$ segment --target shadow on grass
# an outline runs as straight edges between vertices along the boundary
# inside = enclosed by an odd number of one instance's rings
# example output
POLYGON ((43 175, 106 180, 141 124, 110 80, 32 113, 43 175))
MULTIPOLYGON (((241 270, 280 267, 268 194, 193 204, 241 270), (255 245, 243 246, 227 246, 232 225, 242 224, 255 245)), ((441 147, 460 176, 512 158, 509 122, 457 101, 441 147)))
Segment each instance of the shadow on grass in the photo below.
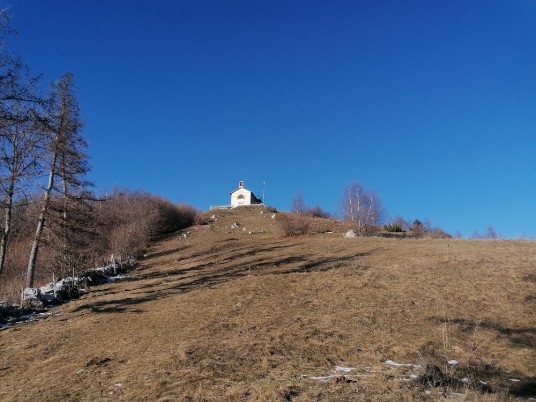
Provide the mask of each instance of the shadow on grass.
MULTIPOLYGON (((467 377, 474 379, 477 386, 483 382, 493 384, 492 391, 485 392, 492 392, 502 390, 515 397, 536 397, 536 377, 523 375, 522 373, 509 371, 508 369, 492 364, 475 361, 455 368, 455 375, 460 378, 467 377)), ((519 347, 536 347, 536 328, 530 327, 520 327, 518 328, 508 327, 498 323, 486 321, 482 322, 476 322, 461 318, 450 319, 443 317, 433 317, 432 319, 439 323, 457 325, 461 332, 473 332, 478 328, 495 332, 501 337, 505 337, 513 345, 519 347)))
POLYGON ((187 246, 176 247, 176 248, 166 250, 159 252, 149 253, 148 258, 157 258, 166 256, 174 254, 185 250, 191 247, 187 245, 187 246))
POLYGON ((455 319, 450 319, 442 317, 434 317, 435 320, 441 323, 446 323, 458 325, 460 330, 464 332, 474 331, 477 328, 481 328, 494 331, 500 335, 507 337, 510 342, 516 346, 531 347, 536 347, 536 328, 532 327, 527 327, 515 328, 507 327, 501 324, 487 321, 477 322, 461 318, 455 319))
MULTIPOLYGON (((350 266, 355 263, 356 258, 370 255, 373 251, 356 254, 326 258, 317 258, 313 255, 306 254, 278 257, 277 252, 284 247, 276 246, 270 247, 239 247, 231 250, 231 256, 215 261, 205 262, 186 268, 161 271, 138 276, 129 280, 130 283, 139 283, 139 286, 129 289, 129 292, 142 291, 139 296, 120 299, 98 301, 81 305, 74 311, 81 311, 88 310, 94 313, 119 313, 124 312, 139 313, 143 310, 134 310, 130 307, 167 297, 173 294, 189 292, 204 287, 208 288, 249 275, 278 275, 305 272, 324 271, 350 266), (143 283, 144 280, 158 279, 159 278, 166 280, 158 283, 143 283)), ((189 265, 193 262, 185 260, 185 265, 189 265)), ((212 255, 207 257, 213 259, 212 255)))

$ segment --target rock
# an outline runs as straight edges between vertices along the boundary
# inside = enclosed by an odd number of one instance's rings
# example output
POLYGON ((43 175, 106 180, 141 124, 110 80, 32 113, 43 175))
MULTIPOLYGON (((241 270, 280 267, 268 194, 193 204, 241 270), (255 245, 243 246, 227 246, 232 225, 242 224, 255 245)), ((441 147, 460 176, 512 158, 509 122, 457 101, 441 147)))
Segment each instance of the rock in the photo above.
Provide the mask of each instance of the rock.
POLYGON ((40 299, 39 298, 41 294, 40 289, 36 288, 24 288, 23 291, 23 297, 25 300, 38 299, 40 299))
POLYGON ((233 223, 230 227, 231 229, 235 229, 239 227, 240 227, 240 226, 239 222, 237 222, 233 223))
POLYGON ((124 271, 120 263, 115 262, 106 266, 81 272, 81 276, 87 281, 83 284, 86 285, 88 281, 93 285, 104 283, 107 281, 107 277, 116 275, 124 271))
MULTIPOLYGON (((50 283, 40 288, 39 287, 40 294, 39 299, 46 304, 52 304, 57 302, 77 297, 80 295, 80 287, 84 287, 87 286, 87 278, 67 277, 56 282, 55 288, 53 283, 50 283)), ((113 267, 109 265, 108 272, 113 272, 113 267)))
POLYGON ((271 216, 272 219, 275 219, 276 218, 276 214, 274 212, 271 216))
POLYGON ((22 307, 33 308, 38 308, 40 309, 44 307, 44 303, 40 298, 41 294, 40 289, 36 288, 24 288, 22 295, 22 307))
POLYGON ((202 219, 201 217, 200 224, 203 225, 208 225, 218 220, 217 216, 215 215, 210 216, 212 217, 207 218, 203 217, 202 219))
POLYGON ((357 237, 356 232, 353 230, 349 230, 349 231, 345 233, 344 237, 347 238, 353 238, 357 237))

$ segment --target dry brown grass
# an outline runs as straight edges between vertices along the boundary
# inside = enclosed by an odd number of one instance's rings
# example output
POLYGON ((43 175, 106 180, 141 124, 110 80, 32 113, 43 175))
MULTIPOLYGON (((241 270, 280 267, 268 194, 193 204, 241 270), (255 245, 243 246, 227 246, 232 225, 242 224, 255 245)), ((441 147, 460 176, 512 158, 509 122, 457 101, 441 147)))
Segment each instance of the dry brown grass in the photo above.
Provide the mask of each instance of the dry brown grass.
POLYGON ((496 401, 535 393, 536 352, 535 281, 536 246, 531 241, 492 241, 343 238, 345 226, 329 220, 317 220, 310 226, 313 234, 294 238, 282 237, 277 221, 257 207, 217 212, 218 220, 211 225, 194 227, 154 245, 130 280, 96 287, 83 298, 53 310, 61 315, 0 330, 0 400, 25 400, 66 401, 103 399, 129 401, 250 401, 435 400, 459 392, 458 399, 496 401), (356 367, 355 376, 323 383, 309 377, 337 374, 334 365, 356 367), (423 385, 409 376, 426 374, 434 364, 441 374, 438 387, 423 385), (385 359, 419 365, 415 367, 397 367, 386 364, 385 359), (474 383, 469 388, 448 379, 467 377, 474 383), (481 393, 477 381, 485 381, 495 393, 481 393), (446 359, 456 359, 460 364, 448 367, 446 359), (237 220, 240 228, 229 228, 237 220))

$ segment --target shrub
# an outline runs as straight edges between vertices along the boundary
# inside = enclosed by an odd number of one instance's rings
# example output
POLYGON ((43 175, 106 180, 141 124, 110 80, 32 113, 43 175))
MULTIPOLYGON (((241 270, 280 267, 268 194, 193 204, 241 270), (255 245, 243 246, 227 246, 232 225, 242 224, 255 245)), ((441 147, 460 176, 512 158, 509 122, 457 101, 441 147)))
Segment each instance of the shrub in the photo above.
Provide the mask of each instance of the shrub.
POLYGON ((292 215, 282 214, 279 218, 279 223, 283 232, 284 236, 296 236, 308 234, 310 230, 310 219, 305 216, 300 214, 296 214, 292 215))
POLYGON ((413 223, 411 229, 411 230, 416 237, 421 237, 424 235, 425 231, 425 227, 423 223, 420 220, 416 219, 413 223))
MULTIPOLYGON (((94 266, 104 266, 113 257, 123 263, 140 257, 146 249, 151 239, 195 224, 198 212, 194 207, 184 204, 175 205, 164 198, 139 191, 117 190, 103 200, 90 200, 87 210, 72 216, 85 224, 77 227, 75 231, 69 234, 68 248, 65 248, 65 236, 64 227, 49 219, 45 226, 46 235, 42 242, 36 265, 35 278, 36 284, 50 281, 52 272, 56 273, 56 278, 69 274, 74 267, 78 271, 94 266)), ((26 200, 13 210, 13 228, 6 256, 6 263, 0 279, 0 298, 16 302, 20 295, 20 289, 23 285, 30 251, 35 230, 35 223, 40 212, 42 198, 38 196, 26 200)), ((53 199, 60 207, 62 199, 53 199)), ((51 214, 57 211, 51 208, 51 214)))
POLYGON ((308 208, 303 214, 310 217, 319 218, 329 219, 331 218, 331 214, 323 210, 318 206, 313 206, 315 207, 308 208))
POLYGON ((386 230, 388 232, 405 232, 401 226, 397 224, 387 224, 389 225, 384 225, 384 230, 386 230))
POLYGON ((150 196, 148 203, 148 207, 151 215, 149 219, 150 233, 151 236, 157 236, 166 234, 191 226, 195 224, 198 211, 191 206, 184 204, 175 205, 163 198, 155 196, 150 196))
POLYGON ((176 231, 195 224, 198 212, 195 208, 185 204, 174 205, 165 198, 142 192, 117 191, 103 202, 100 209, 100 218, 103 228, 102 238, 108 255, 113 254, 117 258, 124 260, 138 257, 144 252, 150 239, 176 231))

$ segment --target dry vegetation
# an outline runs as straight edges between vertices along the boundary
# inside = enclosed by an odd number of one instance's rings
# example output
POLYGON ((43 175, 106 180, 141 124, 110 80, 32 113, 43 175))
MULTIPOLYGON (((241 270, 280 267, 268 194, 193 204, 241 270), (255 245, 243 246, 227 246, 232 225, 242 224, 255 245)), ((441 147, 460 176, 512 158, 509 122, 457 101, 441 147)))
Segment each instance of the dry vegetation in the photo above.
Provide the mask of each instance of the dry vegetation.
POLYGON ((216 212, 218 220, 208 225, 194 226, 154 244, 138 269, 123 281, 97 287, 80 299, 51 310, 55 314, 46 319, 0 329, 0 400, 73 401, 77 400, 168 401, 292 401, 393 400, 433 400, 458 396, 458 400, 504 400, 536 395, 536 316, 536 248, 531 241, 476 241, 445 239, 342 238, 347 226, 334 220, 314 219, 309 226, 309 235, 285 238, 271 212, 258 207, 216 212), (357 368, 345 377, 333 367, 338 366, 357 368), (385 360, 416 364, 410 367, 388 365, 385 360), (310 377, 339 375, 323 383, 310 377), (447 365, 446 360, 457 360, 457 365, 447 365))
MULTIPOLYGON (((35 276, 35 285, 40 286, 51 281, 52 272, 55 272, 57 278, 70 274, 74 268, 75 274, 88 268, 103 266, 112 259, 125 263, 138 258, 145 252, 151 239, 155 239, 174 231, 190 226, 195 223, 198 211, 186 204, 175 205, 161 197, 139 191, 117 190, 104 199, 92 201, 85 216, 81 220, 79 230, 70 235, 78 238, 68 255, 72 256, 70 264, 63 263, 65 253, 61 246, 61 239, 54 235, 54 225, 45 226, 46 241, 42 245, 37 261, 35 276)), ((0 299, 16 303, 20 302, 20 292, 25 282, 26 270, 35 230, 35 222, 39 213, 39 199, 35 199, 27 205, 15 208, 14 228, 7 252, 5 268, 0 275, 0 299)))

